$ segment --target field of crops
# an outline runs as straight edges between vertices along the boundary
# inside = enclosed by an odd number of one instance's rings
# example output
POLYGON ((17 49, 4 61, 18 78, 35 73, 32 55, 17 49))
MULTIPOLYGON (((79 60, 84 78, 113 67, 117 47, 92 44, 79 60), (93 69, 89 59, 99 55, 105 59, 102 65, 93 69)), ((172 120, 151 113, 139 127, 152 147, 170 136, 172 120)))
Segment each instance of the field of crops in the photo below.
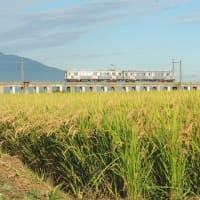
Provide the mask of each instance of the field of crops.
POLYGON ((0 142, 3 149, 18 156, 35 171, 46 177, 51 177, 55 184, 61 184, 62 189, 80 199, 129 199, 133 200, 148 199, 196 199, 200 198, 200 93, 196 91, 185 92, 181 91, 171 92, 107 93, 92 93, 21 95, 0 95, 0 142))

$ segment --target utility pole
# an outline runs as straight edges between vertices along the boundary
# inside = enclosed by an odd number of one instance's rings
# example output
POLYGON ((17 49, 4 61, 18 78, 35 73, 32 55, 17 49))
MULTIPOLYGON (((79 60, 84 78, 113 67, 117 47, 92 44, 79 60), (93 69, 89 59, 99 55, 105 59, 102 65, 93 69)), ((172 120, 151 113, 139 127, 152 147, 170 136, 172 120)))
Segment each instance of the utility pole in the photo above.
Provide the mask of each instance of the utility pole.
POLYGON ((179 61, 174 61, 174 58, 172 61, 172 69, 174 74, 175 72, 175 64, 178 63, 179 65, 179 71, 180 69, 179 76, 179 82, 181 87, 182 81, 182 61, 181 60, 179 61))
POLYGON ((182 83, 182 61, 180 59, 180 87, 182 83))
POLYGON ((24 82, 24 58, 22 56, 21 61, 21 78, 23 84, 24 82))
POLYGON ((28 93, 29 82, 27 81, 25 81, 24 68, 24 59, 22 56, 21 61, 21 74, 22 88, 21 86, 22 93, 28 93))
POLYGON ((175 73, 174 60, 173 58, 172 63, 172 67, 173 75, 175 73))

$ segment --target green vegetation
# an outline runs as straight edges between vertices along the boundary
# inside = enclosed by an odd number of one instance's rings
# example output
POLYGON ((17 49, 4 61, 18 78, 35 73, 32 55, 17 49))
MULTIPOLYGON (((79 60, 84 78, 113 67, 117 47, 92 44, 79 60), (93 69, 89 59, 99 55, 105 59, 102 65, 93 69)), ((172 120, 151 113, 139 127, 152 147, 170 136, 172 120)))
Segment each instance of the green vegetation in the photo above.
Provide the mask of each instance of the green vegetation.
POLYGON ((46 179, 50 178, 60 188, 78 199, 129 199, 133 200, 144 199, 198 199, 200 195, 200 170, 199 166, 200 160, 200 93, 196 91, 185 92, 180 90, 172 92, 151 92, 129 93, 117 93, 53 94, 27 95, 2 95, 0 99, 0 142, 3 150, 18 156, 32 169, 46 179))

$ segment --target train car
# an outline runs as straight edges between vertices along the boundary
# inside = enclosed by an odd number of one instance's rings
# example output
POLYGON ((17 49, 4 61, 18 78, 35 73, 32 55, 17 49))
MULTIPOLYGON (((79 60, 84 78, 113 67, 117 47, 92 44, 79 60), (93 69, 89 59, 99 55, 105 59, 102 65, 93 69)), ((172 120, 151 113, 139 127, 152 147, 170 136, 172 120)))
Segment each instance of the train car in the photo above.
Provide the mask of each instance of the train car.
POLYGON ((135 73, 134 73, 136 81, 142 81, 149 82, 147 81, 154 82, 171 82, 175 81, 175 77, 173 71, 135 71, 135 73))
POLYGON ((123 80, 126 82, 135 82, 136 80, 135 75, 135 71, 129 70, 125 71, 122 71, 123 80))
POLYGON ((65 80, 68 81, 74 82, 81 81, 87 81, 94 80, 98 79, 96 75, 91 71, 66 71, 65 74, 65 80))
POLYGON ((106 70, 86 71, 78 71, 72 70, 74 71, 66 71, 65 74, 65 80, 69 82, 90 82, 95 81, 102 82, 100 81, 115 82, 123 81, 126 82, 174 82, 175 80, 175 75, 173 71, 152 71, 126 70, 122 71, 118 70, 106 70))
POLYGON ((65 80, 69 82, 82 81, 80 82, 99 81, 116 81, 123 80, 123 75, 121 71, 111 70, 97 70, 95 71, 66 71, 65 74, 65 80))
POLYGON ((153 71, 152 73, 153 81, 168 82, 174 82, 175 80, 175 75, 173 71, 153 71))

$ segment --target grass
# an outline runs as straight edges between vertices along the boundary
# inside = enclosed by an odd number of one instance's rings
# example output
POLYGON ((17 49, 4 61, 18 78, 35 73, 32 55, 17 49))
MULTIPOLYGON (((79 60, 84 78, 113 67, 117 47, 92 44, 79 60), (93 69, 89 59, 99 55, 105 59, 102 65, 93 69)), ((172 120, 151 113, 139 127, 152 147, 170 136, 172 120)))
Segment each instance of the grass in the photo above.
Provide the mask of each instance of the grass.
POLYGON ((58 185, 57 187, 53 187, 50 183, 46 182, 45 182, 40 178, 38 177, 25 166, 23 164, 16 156, 11 156, 5 153, 1 152, 0 163, 0 200, 26 200, 24 199, 31 200, 41 199, 48 200, 59 200, 63 199, 70 200, 71 198, 60 191, 58 185))
POLYGON ((118 92, 104 94, 100 93, 68 94, 12 95, 2 95, 0 99, 0 140, 2 149, 21 158, 30 168, 47 179, 49 178, 63 190, 78 199, 171 199, 197 199, 200 195, 200 172, 199 168, 200 156, 200 93, 196 91, 176 91, 172 92, 160 92, 122 93, 118 92))

